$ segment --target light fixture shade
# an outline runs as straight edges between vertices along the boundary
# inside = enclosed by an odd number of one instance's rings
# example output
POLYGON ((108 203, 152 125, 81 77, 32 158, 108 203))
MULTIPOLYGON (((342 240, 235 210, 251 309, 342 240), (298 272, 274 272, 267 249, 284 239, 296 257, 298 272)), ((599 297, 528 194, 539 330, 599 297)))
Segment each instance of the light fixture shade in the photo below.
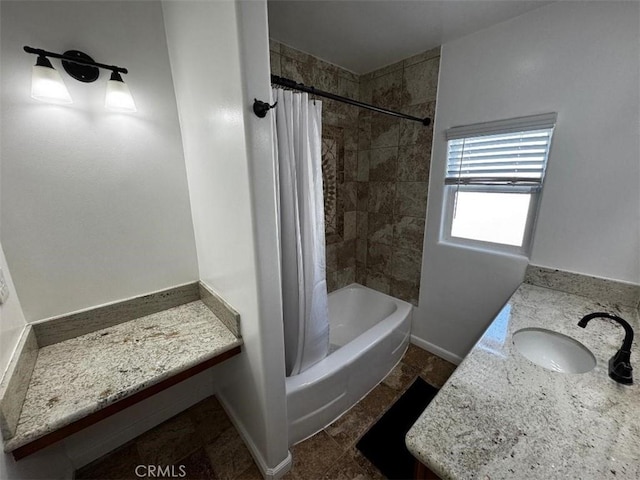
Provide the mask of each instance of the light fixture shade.
POLYGON ((39 101, 62 104, 71 104, 72 100, 68 90, 61 77, 58 71, 53 68, 47 59, 48 66, 39 61, 33 68, 32 75, 32 80, 31 97, 39 101))
POLYGON ((123 81, 120 75, 116 72, 112 72, 111 79, 107 82, 107 86, 105 100, 105 108, 116 111, 123 112, 136 112, 137 109, 128 87, 123 81))

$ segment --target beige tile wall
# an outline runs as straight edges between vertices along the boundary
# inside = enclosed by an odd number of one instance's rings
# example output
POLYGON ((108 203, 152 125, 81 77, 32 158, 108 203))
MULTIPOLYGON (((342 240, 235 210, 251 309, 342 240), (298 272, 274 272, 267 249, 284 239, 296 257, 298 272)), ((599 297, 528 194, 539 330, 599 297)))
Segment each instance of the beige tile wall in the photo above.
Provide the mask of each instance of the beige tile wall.
MULTIPOLYGON (((355 282, 356 266, 355 252, 356 246, 356 226, 357 186, 356 182, 358 137, 358 108, 326 99, 321 99, 323 104, 323 179, 325 183, 325 214, 327 283, 329 292, 355 282)), ((319 89, 356 99, 359 95, 359 80, 357 75, 302 52, 272 40, 270 44, 271 66, 272 74, 282 76, 319 89)))
MULTIPOLYGON (((417 305, 419 292, 432 138, 432 126, 425 127, 419 123, 362 110, 359 114, 358 187, 358 200, 356 258, 356 281, 417 305)), ((360 77, 360 99, 365 102, 421 117, 434 117, 440 52, 437 48, 380 69, 360 77)))
MULTIPOLYGON (((419 289, 432 137, 432 127, 425 127, 418 123, 391 117, 329 100, 323 98, 323 142, 327 150, 335 153, 335 165, 326 163, 331 155, 323 155, 324 183, 335 182, 335 197, 330 199, 325 186, 325 210, 335 209, 335 218, 327 222, 327 283, 331 291, 355 281, 417 305, 419 289)), ((272 73, 324 90, 365 102, 422 117, 434 117, 440 52, 439 47, 367 74, 360 76, 280 43, 270 41, 272 73)))

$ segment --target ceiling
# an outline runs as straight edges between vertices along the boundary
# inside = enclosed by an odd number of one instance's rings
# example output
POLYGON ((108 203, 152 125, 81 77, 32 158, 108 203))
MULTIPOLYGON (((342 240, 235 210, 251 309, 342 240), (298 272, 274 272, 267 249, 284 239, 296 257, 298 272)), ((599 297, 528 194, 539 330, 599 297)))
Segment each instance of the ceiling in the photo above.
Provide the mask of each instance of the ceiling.
POLYGON ((268 0, 268 9, 270 37, 276 40, 359 74, 363 74, 514 17, 552 2, 540 0, 338 0, 268 0))

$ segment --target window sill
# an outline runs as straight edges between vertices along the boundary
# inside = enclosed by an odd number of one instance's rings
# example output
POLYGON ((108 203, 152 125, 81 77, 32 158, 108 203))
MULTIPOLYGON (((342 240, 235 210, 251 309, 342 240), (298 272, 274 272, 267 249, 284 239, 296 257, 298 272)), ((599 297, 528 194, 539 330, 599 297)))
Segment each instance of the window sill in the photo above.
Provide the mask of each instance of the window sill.
POLYGON ((510 257, 522 261, 528 262, 530 257, 528 253, 517 251, 516 247, 512 250, 507 246, 483 244, 472 242, 460 241, 448 239, 440 239, 437 244, 439 246, 444 246, 446 247, 476 252, 480 254, 501 256, 502 257, 510 257))

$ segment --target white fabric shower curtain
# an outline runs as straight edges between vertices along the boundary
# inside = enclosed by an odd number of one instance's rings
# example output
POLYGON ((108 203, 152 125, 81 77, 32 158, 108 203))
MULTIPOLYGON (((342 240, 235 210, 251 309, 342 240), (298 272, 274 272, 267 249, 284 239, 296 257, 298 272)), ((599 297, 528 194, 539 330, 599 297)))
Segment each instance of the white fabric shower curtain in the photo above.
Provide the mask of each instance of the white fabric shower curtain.
POLYGON ((307 93, 297 93, 273 88, 273 97, 277 104, 275 111, 275 127, 278 167, 283 306, 286 372, 288 376, 297 374, 326 357, 329 347, 329 331, 326 274, 325 269, 325 239, 321 144, 321 101, 310 101, 307 93))

